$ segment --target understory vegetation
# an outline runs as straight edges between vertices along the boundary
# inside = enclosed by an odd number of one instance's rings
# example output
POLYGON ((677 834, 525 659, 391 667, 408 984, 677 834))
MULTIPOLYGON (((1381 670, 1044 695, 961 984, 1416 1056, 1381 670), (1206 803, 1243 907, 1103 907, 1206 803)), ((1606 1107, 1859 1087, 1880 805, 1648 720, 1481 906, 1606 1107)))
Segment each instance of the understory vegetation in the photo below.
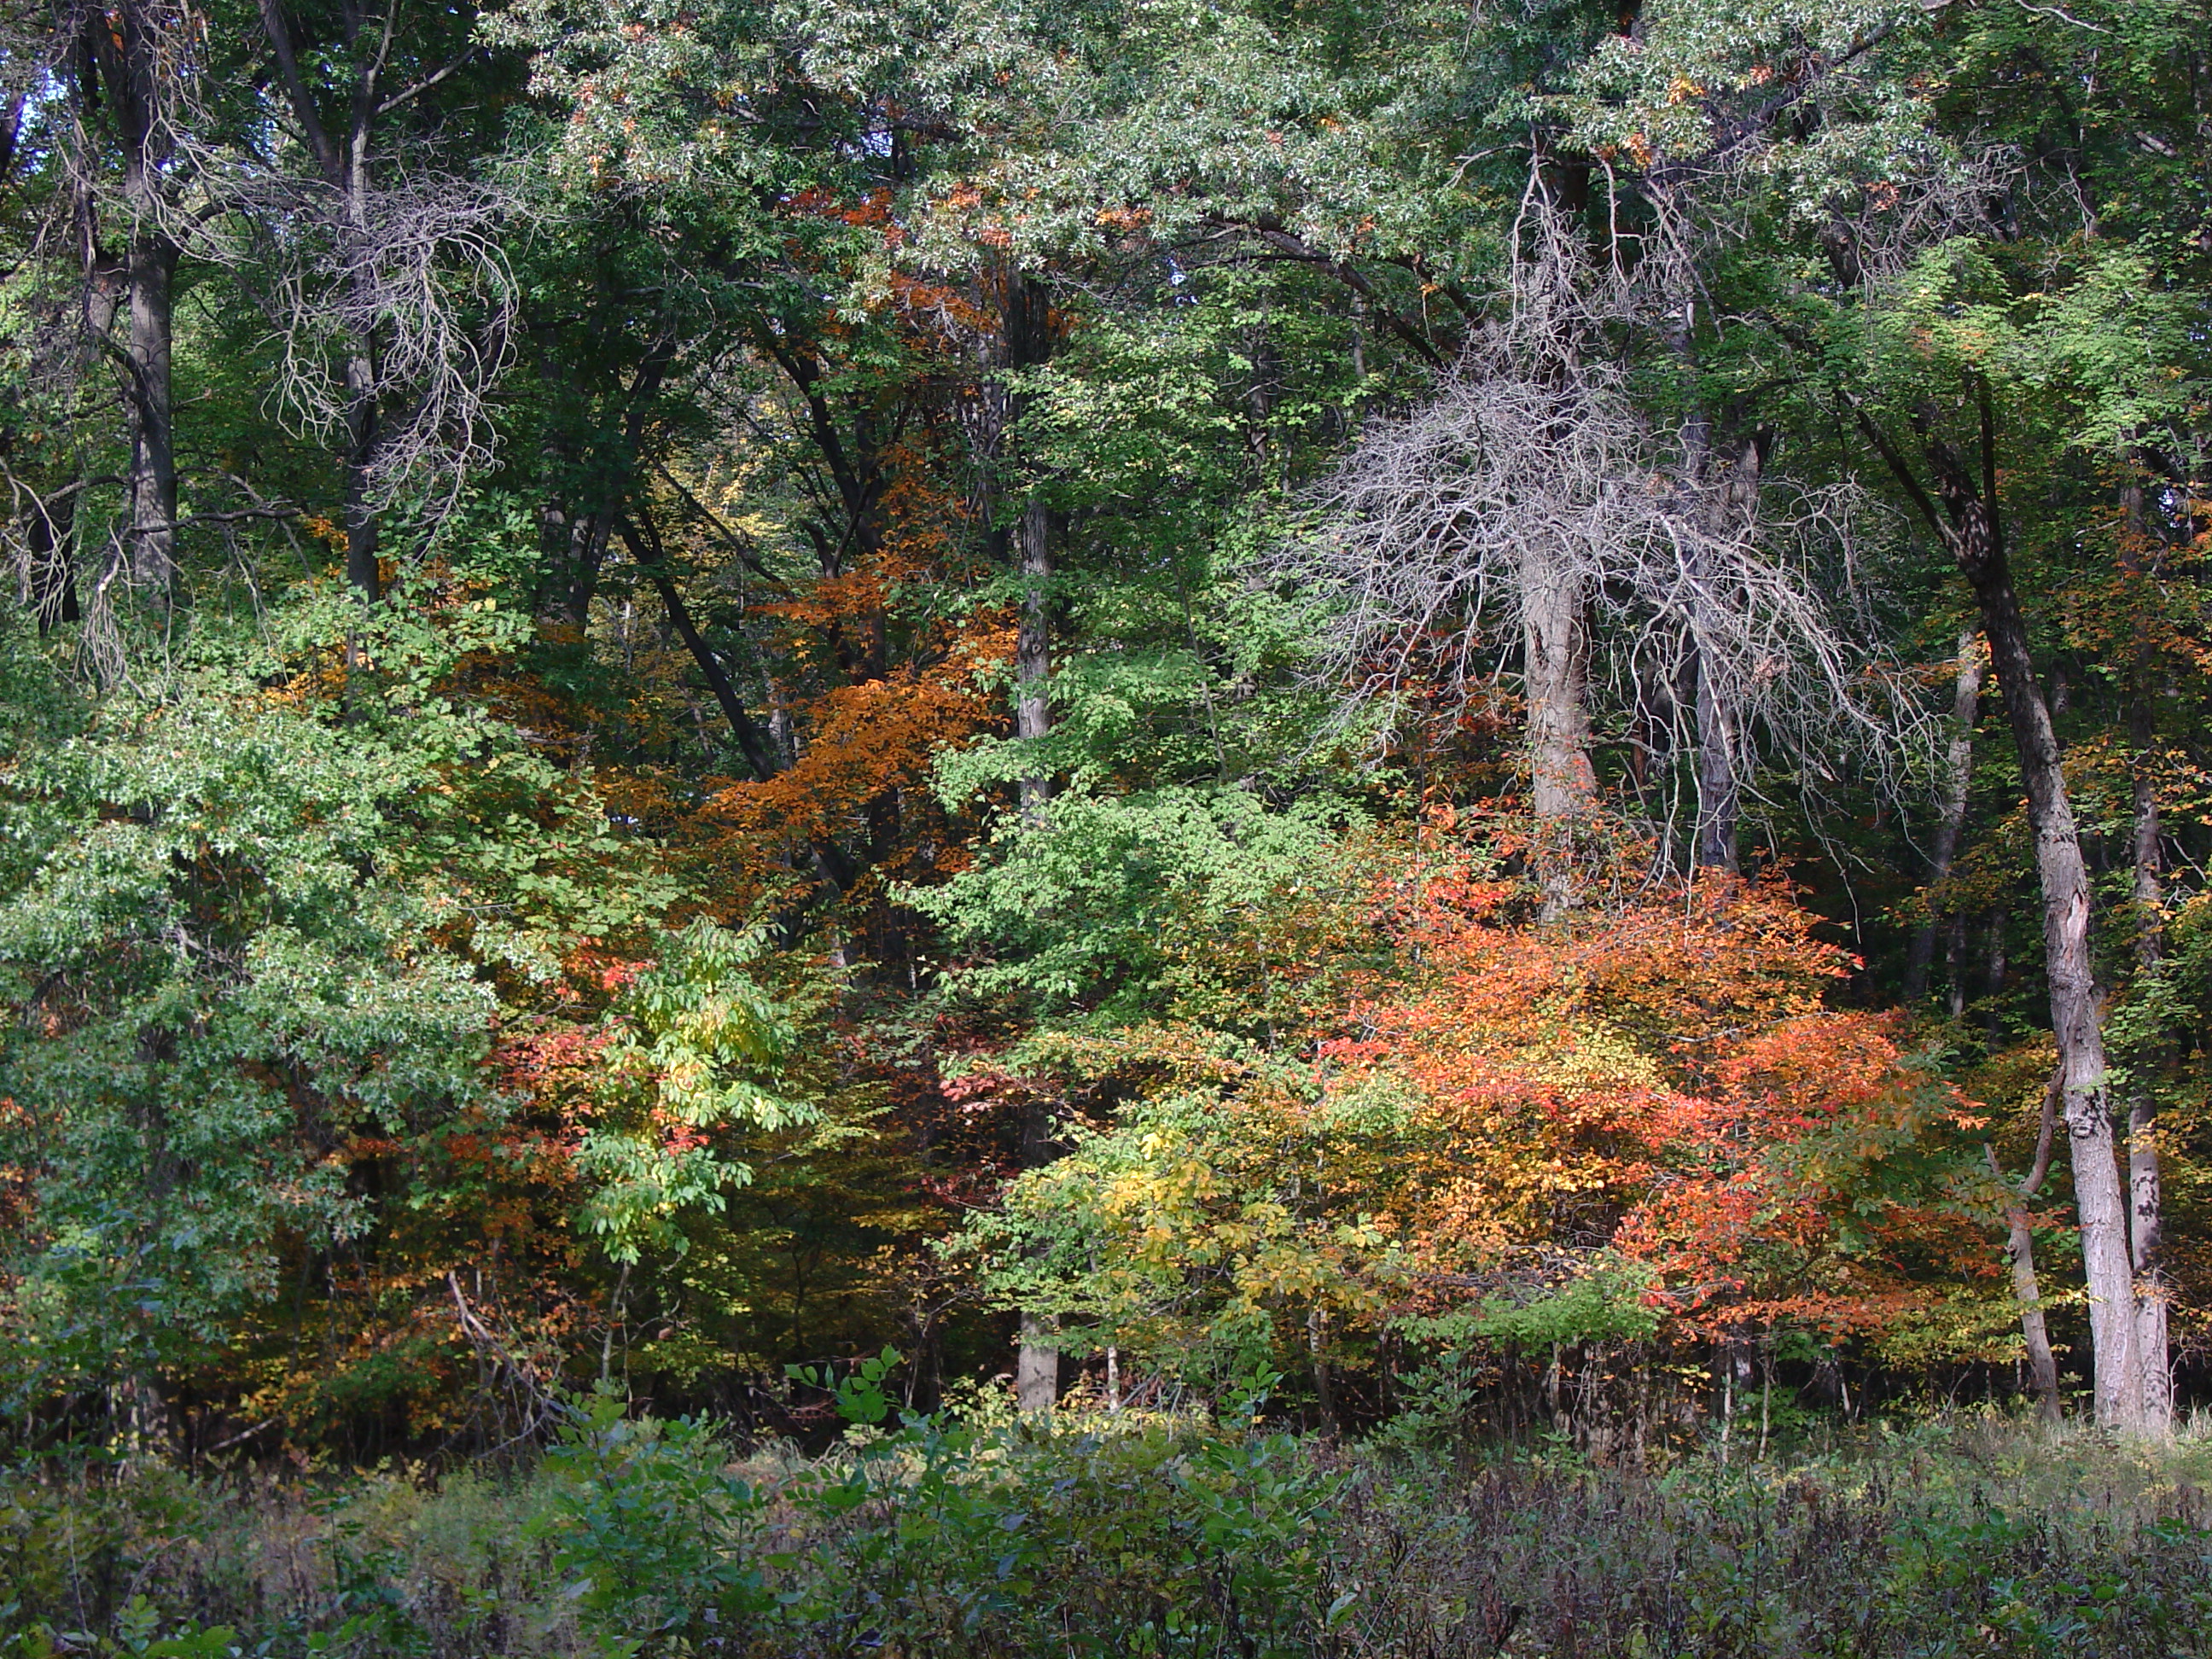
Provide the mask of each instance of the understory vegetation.
POLYGON ((1192 1420, 1085 1418, 1057 1424, 911 1422, 811 1461, 784 1447, 738 1457, 702 1424, 624 1416, 617 1401, 580 1411, 550 1455, 526 1471, 457 1471, 427 1486, 398 1470, 335 1477, 192 1476, 154 1463, 10 1480, 0 1495, 0 1541, 17 1652, 169 1656, 741 1654, 1426 1656, 2184 1656, 2212 1640, 2212 1457, 2195 1435, 2156 1453, 1974 1414, 1885 1430, 1836 1430, 1724 1462, 1711 1452, 1640 1474, 1561 1455, 1460 1457, 1373 1448, 1335 1451, 1304 1437, 1192 1420))

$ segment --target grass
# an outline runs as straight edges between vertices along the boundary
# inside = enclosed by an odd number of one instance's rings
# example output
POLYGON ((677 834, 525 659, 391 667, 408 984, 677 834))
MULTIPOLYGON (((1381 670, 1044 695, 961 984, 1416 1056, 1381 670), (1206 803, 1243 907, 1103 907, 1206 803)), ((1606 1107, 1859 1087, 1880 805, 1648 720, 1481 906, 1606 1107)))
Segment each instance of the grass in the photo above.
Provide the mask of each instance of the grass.
POLYGON ((1542 1656, 1581 1659, 1703 1656, 2201 1656, 2212 1650, 2212 1443, 2195 1436, 2156 1451, 1978 1416, 1838 1436, 1823 1447, 1726 1467, 1709 1455, 1641 1474, 1531 1455, 1421 1456, 1166 1423, 915 1427, 810 1463, 787 1454, 735 1462, 705 1429, 627 1421, 607 1402, 538 1467, 505 1476, 460 1471, 431 1482, 404 1470, 199 1479, 156 1464, 17 1471, 0 1479, 0 1653, 229 1656, 935 1655, 1542 1656))

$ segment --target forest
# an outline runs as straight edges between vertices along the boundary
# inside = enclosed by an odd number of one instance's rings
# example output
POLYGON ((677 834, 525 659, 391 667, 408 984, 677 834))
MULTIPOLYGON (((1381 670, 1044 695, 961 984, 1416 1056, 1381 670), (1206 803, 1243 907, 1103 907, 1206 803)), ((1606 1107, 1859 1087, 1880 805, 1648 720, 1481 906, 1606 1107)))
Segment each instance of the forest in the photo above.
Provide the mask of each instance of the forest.
POLYGON ((2163 0, 0 0, 0 1652, 10 1655, 2140 1655, 2212 1652, 2212 7, 2163 0))

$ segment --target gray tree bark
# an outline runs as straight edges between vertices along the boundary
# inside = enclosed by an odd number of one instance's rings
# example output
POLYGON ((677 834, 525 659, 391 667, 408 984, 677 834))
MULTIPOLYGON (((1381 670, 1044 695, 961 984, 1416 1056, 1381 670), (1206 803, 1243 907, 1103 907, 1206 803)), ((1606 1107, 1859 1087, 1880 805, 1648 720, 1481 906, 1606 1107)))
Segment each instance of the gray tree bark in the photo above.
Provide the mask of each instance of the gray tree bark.
POLYGON ((132 452, 130 474, 131 569, 135 585, 163 609, 174 602, 177 592, 176 526, 179 498, 175 455, 173 362, 173 292, 178 256, 176 248, 159 230, 142 230, 132 236, 129 258, 130 315, 129 373, 133 389, 131 399, 132 452))
POLYGON ((82 24, 82 38, 112 122, 122 172, 122 203, 131 223, 121 265, 129 319, 121 362, 131 452, 125 484, 129 518, 127 562, 133 585, 165 611, 177 599, 176 537, 178 502, 173 397, 173 285, 181 252, 170 227, 167 176, 175 146, 164 112, 164 39, 182 26, 140 0, 90 15, 82 24))
POLYGON ((1733 872, 1739 869, 1737 834, 1741 794, 1736 760, 1741 750, 1741 713, 1718 675, 1711 672, 1705 641, 1720 637, 1722 596, 1715 590, 1727 574, 1712 568, 1716 551, 1733 545, 1747 550, 1755 526, 1764 456, 1760 437, 1745 437, 1721 470, 1716 467, 1708 422, 1702 415, 1692 423, 1694 481, 1703 499, 1706 541, 1694 549, 1692 634, 1698 647, 1696 719, 1698 753, 1698 816, 1692 854, 1698 866, 1733 872))
MULTIPOLYGON (((2172 1432, 2174 1407, 2168 1323, 2170 1289, 2163 1261, 2162 1185, 2157 1132, 2158 1103, 2151 1079, 2139 1076, 2130 1084, 2128 1146, 2130 1261, 2135 1277, 2135 1343, 2141 1375, 2143 1429, 2154 1437, 2166 1437, 2172 1432)), ((2134 789, 2133 836, 2134 896, 2138 913, 2137 963, 2139 975, 2156 975, 2161 959, 2163 890, 2159 805, 2148 763, 2149 735, 2144 710, 2134 789)), ((2139 1059, 2145 1069, 2156 1063, 2158 1044, 2139 1059)))
MULTIPOLYGON (((1014 560, 1023 584, 1017 647, 1016 736, 1025 742, 1042 739, 1050 732, 1048 609, 1048 587, 1052 574, 1047 510, 1033 494, 1016 520, 1012 538, 1014 560)), ((1030 1309, 1019 1315, 1019 1347, 1017 1364, 1017 1399, 1023 1412, 1051 1412, 1059 1399, 1060 1363, 1056 1321, 1030 1309)), ((1048 1162, 1054 1152, 1048 1103, 1040 1100, 1029 1106, 1030 1120, 1024 1126, 1024 1164, 1031 1167, 1048 1162)), ((1043 827, 1051 792, 1051 777, 1041 769, 1023 776, 1019 784, 1022 814, 1031 828, 1043 827)))
MULTIPOLYGON (((2174 1407, 2168 1321, 2171 1289, 2163 1259, 2162 1184, 2157 1131, 2158 1102, 2152 1072, 2166 1057, 2166 1042, 2154 1035, 2136 1060, 2128 1092, 2130 1256, 2136 1277, 2135 1339, 2142 1376, 2145 1431, 2161 1438, 2172 1435, 2174 1407)), ((2164 894, 2161 821, 2155 771, 2157 744, 2154 699, 2158 672, 2148 641, 2140 635, 2130 686, 2129 722, 2133 758, 2130 839, 2137 978, 2155 982, 2164 957, 2164 894)), ((2132 478, 2122 494, 2127 539, 2123 544, 2123 568, 2140 576, 2160 538, 2140 482, 2132 478)))

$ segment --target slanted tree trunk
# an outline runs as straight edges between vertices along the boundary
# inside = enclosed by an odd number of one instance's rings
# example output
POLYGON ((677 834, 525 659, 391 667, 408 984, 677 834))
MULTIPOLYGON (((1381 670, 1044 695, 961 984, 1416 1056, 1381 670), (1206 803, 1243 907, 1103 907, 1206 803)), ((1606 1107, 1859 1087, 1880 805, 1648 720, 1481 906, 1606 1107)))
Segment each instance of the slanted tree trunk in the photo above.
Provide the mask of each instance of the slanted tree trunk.
MULTIPOLYGON (((1948 744, 1938 819, 1930 858, 1929 891, 1939 890, 1952 871, 1965 819, 1972 770, 1973 738, 1983 675, 1978 627, 1970 623, 1960 629, 1952 712, 1952 732, 1948 744)), ((1910 941, 1904 988, 1908 1000, 1916 1000, 1924 995, 1942 916, 1933 904, 1910 941)))
POLYGON ((1940 513, 1894 447, 1861 411, 1858 423, 1948 547, 1975 595, 2026 785, 2041 896, 2051 1014, 2063 1073, 2063 1103, 2088 1297, 2097 1420, 2104 1426, 2134 1433, 2143 1429, 2143 1393, 2136 1332, 2136 1300, 2127 1200, 2119 1176, 2100 1014, 2090 951, 2090 890, 2054 729, 2034 669, 2027 632, 2012 583, 1996 487, 1993 413, 1985 385, 1976 387, 1981 442, 1979 476, 1936 430, 1933 410, 1923 409, 1916 422, 1942 506, 1940 513))
POLYGON ((2039 1418, 2047 1425, 2057 1425, 2062 1416, 2057 1369, 2041 1301, 2034 1261, 2031 1219, 2027 1206, 2039 1191, 2047 1176, 2052 1154, 2058 1104, 2064 1090, 2065 1072, 2063 1065, 2055 1070, 2044 1095, 2035 1158, 2029 1174, 2015 1189, 2006 1182, 1992 1146, 1983 1146, 1988 1166, 2004 1199, 2008 1231, 2008 1256, 2014 1293, 2021 1310, 2024 1346, 2031 1389, 2037 1401, 2039 1418))

